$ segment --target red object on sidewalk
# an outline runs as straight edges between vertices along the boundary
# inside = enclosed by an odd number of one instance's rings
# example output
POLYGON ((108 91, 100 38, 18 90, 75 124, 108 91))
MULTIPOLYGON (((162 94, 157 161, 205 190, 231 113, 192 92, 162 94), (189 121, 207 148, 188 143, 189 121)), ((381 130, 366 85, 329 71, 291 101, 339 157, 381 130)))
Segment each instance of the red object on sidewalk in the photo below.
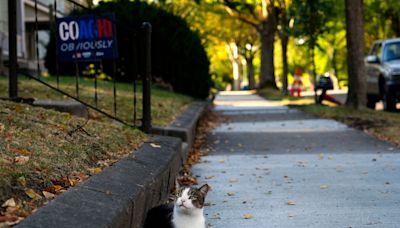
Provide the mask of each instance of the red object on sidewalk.
POLYGON ((294 80, 290 90, 290 95, 294 97, 296 92, 298 97, 300 97, 301 96, 302 86, 303 85, 301 77, 302 75, 302 71, 300 67, 296 67, 294 76, 294 80))

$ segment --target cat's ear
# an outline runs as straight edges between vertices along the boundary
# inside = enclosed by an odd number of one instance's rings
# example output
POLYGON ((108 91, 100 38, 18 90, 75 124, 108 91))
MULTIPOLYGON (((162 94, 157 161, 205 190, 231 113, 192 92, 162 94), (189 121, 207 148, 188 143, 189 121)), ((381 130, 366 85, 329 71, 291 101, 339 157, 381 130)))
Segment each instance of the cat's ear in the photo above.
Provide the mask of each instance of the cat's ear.
POLYGON ((207 184, 205 184, 198 189, 198 190, 205 195, 207 194, 210 189, 210 186, 207 184))

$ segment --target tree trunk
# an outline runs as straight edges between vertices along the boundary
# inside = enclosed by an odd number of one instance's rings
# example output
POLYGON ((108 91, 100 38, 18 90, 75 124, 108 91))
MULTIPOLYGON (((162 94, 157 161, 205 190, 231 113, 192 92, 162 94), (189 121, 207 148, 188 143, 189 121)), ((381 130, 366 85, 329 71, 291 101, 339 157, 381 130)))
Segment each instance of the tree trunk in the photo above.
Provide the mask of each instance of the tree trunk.
POLYGON ((272 14, 262 23, 262 28, 259 30, 261 42, 261 53, 260 76, 260 88, 267 87, 273 87, 271 88, 277 89, 275 80, 274 67, 274 42, 276 27, 276 20, 272 14))
POLYGON ((4 76, 4 71, 3 56, 3 50, 1 46, 0 47, 0 76, 4 76))
POLYGON ((365 69, 363 57, 364 53, 364 40, 363 17, 363 0, 345 0, 346 22, 347 55, 349 84, 348 82, 349 87, 346 105, 353 108, 358 109, 365 107, 366 103, 366 80, 365 75, 366 71, 365 69))
POLYGON ((400 17, 397 15, 393 16, 392 15, 391 21, 391 25, 392 29, 396 36, 396 37, 400 37, 400 17))
POLYGON ((249 84, 249 89, 255 89, 255 77, 254 73, 255 73, 253 61, 254 57, 252 56, 250 56, 245 58, 247 67, 247 72, 249 84))
POLYGON ((227 48, 232 67, 233 85, 233 90, 240 90, 240 80, 239 82, 240 76, 240 62, 238 48, 236 43, 232 42, 231 42, 227 44, 227 48))
POLYGON ((315 103, 318 103, 317 88, 317 81, 316 79, 317 75, 316 71, 315 56, 315 46, 313 43, 310 48, 311 54, 312 70, 313 83, 314 93, 314 97, 315 103))
POLYGON ((338 71, 336 58, 337 54, 336 48, 333 48, 332 58, 331 61, 333 72, 335 76, 335 77, 339 78, 339 74, 338 76, 339 72, 338 71))
POLYGON ((288 76, 289 70, 287 56, 287 49, 289 37, 287 35, 283 34, 281 36, 282 55, 283 70, 282 77, 282 93, 284 96, 288 95, 288 76))

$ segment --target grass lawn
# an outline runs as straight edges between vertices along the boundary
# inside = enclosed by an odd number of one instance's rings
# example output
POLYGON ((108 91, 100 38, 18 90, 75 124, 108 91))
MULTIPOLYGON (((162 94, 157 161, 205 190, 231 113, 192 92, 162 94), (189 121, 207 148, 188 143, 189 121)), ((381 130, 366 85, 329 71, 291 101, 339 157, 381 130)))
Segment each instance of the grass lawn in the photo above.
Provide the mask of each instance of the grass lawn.
MULTIPOLYGON (((89 120, 84 119, 51 110, 0 100, 0 206, 0 228, 5 224, 12 224, 27 216, 38 207, 65 191, 71 186, 75 186, 92 175, 101 171, 114 163, 130 154, 143 143, 146 137, 141 131, 115 124, 99 114, 91 112, 89 120)), ((154 125, 165 125, 172 121, 192 99, 186 96, 176 94, 160 89, 152 88, 152 119, 154 125)), ((19 96, 47 99, 63 100, 67 98, 52 91, 32 80, 21 78, 19 82, 19 96)), ((132 86, 122 83, 118 83, 118 115, 129 122, 133 120, 133 100, 132 86)), ((112 114, 112 89, 110 83, 99 81, 99 106, 112 114)), ((81 98, 94 105, 92 86, 93 81, 82 79, 81 90, 81 98)), ((74 78, 62 78, 60 87, 74 94, 75 85, 67 82, 74 82, 74 78)), ((7 96, 7 80, 0 77, 0 96, 7 96)), ((55 80, 51 78, 44 79, 55 86, 55 80)), ((141 95, 138 94, 138 106, 141 111, 141 95)))
MULTIPOLYGON (((151 96, 152 124, 164 126, 171 122, 184 108, 184 107, 194 99, 189 97, 158 88, 154 86, 151 92, 151 96)), ((44 86, 33 80, 28 79, 22 76, 19 81, 19 96, 24 97, 29 97, 38 99, 65 100, 70 99, 44 86)), ((133 124, 134 108, 134 100, 133 85, 125 83, 117 83, 117 116, 125 121, 133 124)), ((104 111, 113 114, 113 95, 112 82, 106 81, 98 81, 98 107, 104 111)), ((95 105, 94 96, 94 81, 90 79, 79 78, 79 88, 80 98, 91 105, 95 105)), ((72 95, 76 96, 75 83, 75 77, 60 77, 60 88, 72 95)), ((141 119, 142 105, 141 85, 137 85, 137 119, 141 119)), ((0 96, 7 97, 8 81, 5 77, 0 77, 0 96)), ((56 81, 55 77, 42 77, 41 79, 56 87, 56 81)), ((107 118, 90 110, 91 118, 106 120, 107 118)), ((136 124, 140 125, 140 121, 136 124)))

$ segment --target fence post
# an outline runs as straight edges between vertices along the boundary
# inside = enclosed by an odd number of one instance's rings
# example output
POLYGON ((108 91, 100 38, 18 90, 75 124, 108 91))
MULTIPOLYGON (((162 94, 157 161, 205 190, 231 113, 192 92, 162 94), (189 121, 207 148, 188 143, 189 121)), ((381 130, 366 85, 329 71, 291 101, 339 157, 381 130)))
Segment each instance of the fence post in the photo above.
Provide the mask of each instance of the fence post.
POLYGON ((17 5, 17 1, 13 0, 8 0, 8 12, 9 46, 9 98, 16 98, 18 95, 18 90, 17 83, 18 79, 17 70, 18 65, 17 60, 17 5))
POLYGON ((146 133, 150 133, 151 129, 151 37, 152 27, 150 23, 146 22, 145 21, 142 25, 142 29, 144 33, 144 64, 143 87, 143 110, 142 127, 144 132, 146 133))

